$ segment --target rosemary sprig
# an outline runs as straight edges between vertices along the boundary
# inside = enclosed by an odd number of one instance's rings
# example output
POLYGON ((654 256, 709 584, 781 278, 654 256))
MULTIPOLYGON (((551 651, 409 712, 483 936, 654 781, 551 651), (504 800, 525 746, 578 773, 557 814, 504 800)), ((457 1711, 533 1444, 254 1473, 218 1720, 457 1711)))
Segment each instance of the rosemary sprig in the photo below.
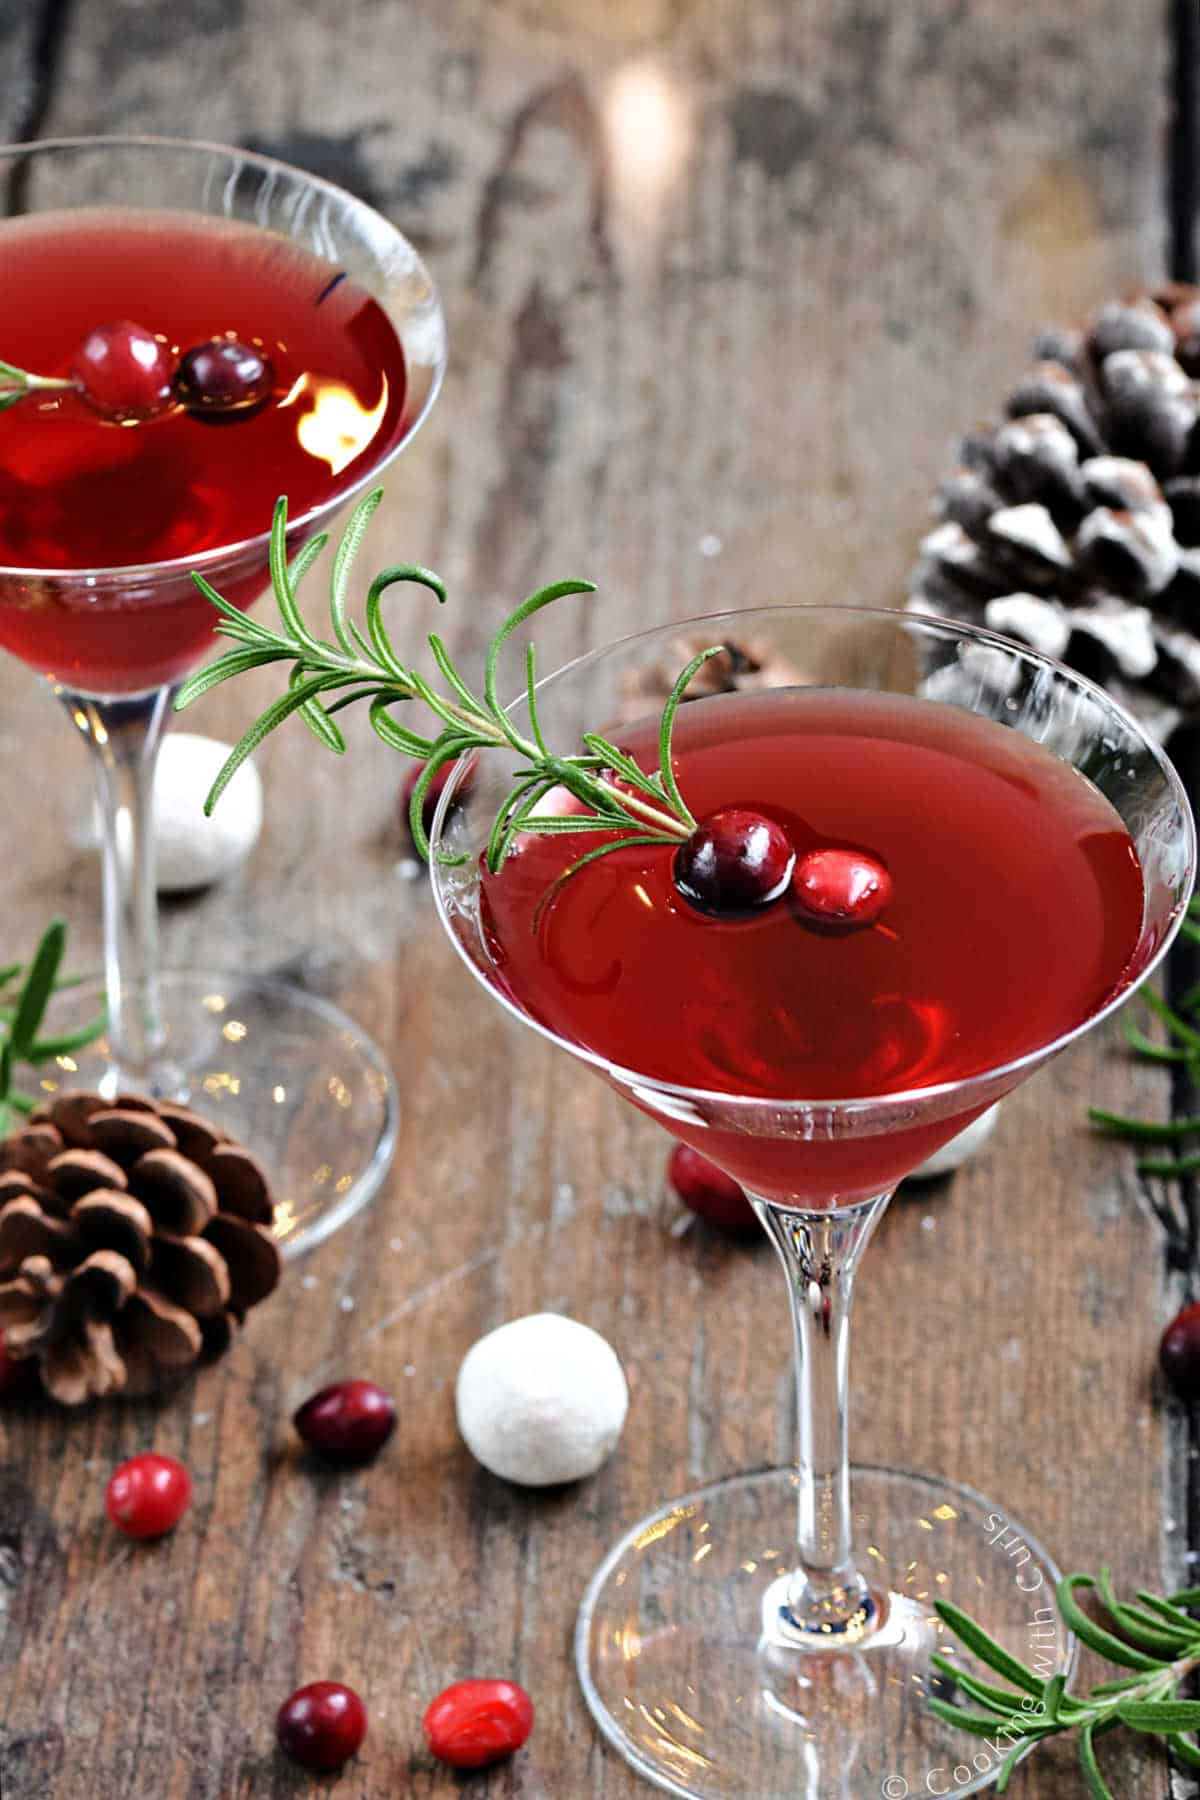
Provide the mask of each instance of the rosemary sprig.
POLYGON ((938 1616, 970 1652, 1009 1685, 1004 1688, 969 1674, 952 1658, 934 1653, 931 1664, 957 1686, 971 1706, 932 1697, 926 1703, 938 1719, 985 1739, 1001 1759, 996 1793, 1004 1794, 1013 1770, 1027 1749, 1048 1737, 1078 1730, 1080 1762, 1092 1800, 1115 1800, 1099 1765, 1094 1741, 1117 1725, 1157 1737, 1187 1766, 1200 1769, 1200 1747, 1193 1736, 1200 1727, 1200 1700, 1179 1698, 1180 1687, 1200 1664, 1200 1623, 1186 1610, 1200 1603, 1200 1588, 1183 1590, 1167 1600, 1140 1589, 1133 1604, 1118 1600, 1107 1568, 1096 1578, 1078 1574, 1066 1577, 1057 1587, 1058 1610, 1065 1624, 1088 1647, 1131 1674, 1096 1685, 1087 1697, 1067 1694, 1061 1673, 1045 1679, 1020 1662, 967 1615, 949 1602, 934 1602, 938 1616), (1082 1610, 1075 1594, 1082 1589, 1094 1589, 1112 1627, 1107 1629, 1082 1610))
POLYGON ((697 828, 671 768, 671 735, 677 709, 695 672, 720 646, 701 651, 680 673, 662 714, 658 769, 648 773, 615 744, 595 732, 583 736, 583 753, 559 754, 548 748, 537 709, 535 647, 527 645, 525 660, 528 736, 519 731, 498 697, 499 661, 507 640, 526 620, 562 596, 596 591, 590 582, 567 580, 539 589, 512 612, 493 636, 486 654, 482 697, 466 683, 437 633, 427 639, 442 689, 399 659, 382 619, 382 596, 396 583, 413 582, 445 601, 445 585, 431 570, 411 563, 391 566, 378 573, 368 588, 361 627, 347 612, 351 568, 383 491, 377 488, 356 506, 334 556, 329 595, 331 638, 316 637, 306 624, 296 599, 300 583, 328 540, 318 533, 288 563, 286 499, 277 501, 271 534, 270 573, 282 627, 276 631, 227 602, 197 573, 192 580, 221 615, 215 629, 239 645, 184 683, 175 704, 182 710, 218 684, 258 666, 290 662, 287 688, 241 737, 217 777, 204 805, 209 814, 235 772, 270 732, 296 713, 325 747, 340 754, 347 746, 333 715, 350 704, 367 701, 371 726, 385 744, 425 763, 411 798, 410 820, 417 849, 430 855, 421 813, 431 784, 444 765, 482 749, 509 748, 522 765, 496 816, 487 847, 488 867, 498 869, 518 832, 615 834, 565 871, 569 874, 598 855, 643 843, 678 845, 697 828), (416 699, 441 722, 434 736, 414 729, 392 716, 395 704, 416 699), (588 810, 564 816, 539 810, 551 790, 564 787, 588 810))
POLYGON ((69 379, 43 377, 0 360, 0 413, 36 391, 73 389, 78 384, 69 379))
MULTIPOLYGON (((1135 1021, 1127 1008, 1121 1019, 1125 1039, 1139 1059, 1164 1065, 1184 1065, 1190 1078, 1200 1085, 1200 984, 1195 985, 1173 1009, 1150 989, 1140 989, 1136 998, 1165 1028, 1166 1042, 1157 1042, 1135 1021)), ((1179 1118, 1168 1121, 1151 1121, 1093 1106, 1088 1108, 1088 1120, 1101 1132, 1144 1147, 1163 1146, 1184 1151, 1173 1156, 1153 1155, 1140 1157, 1137 1167, 1139 1174, 1165 1179, 1183 1178, 1200 1171, 1200 1152, 1186 1151, 1187 1140, 1200 1137, 1200 1116, 1179 1118)), ((1200 896, 1192 896, 1180 931, 1193 942, 1200 942, 1200 896)))
POLYGON ((46 929, 29 963, 12 963, 0 968, 0 1135, 10 1130, 14 1115, 27 1115, 37 1103, 36 1098, 14 1084, 17 1065, 37 1066, 86 1046, 105 1030, 107 1021, 103 1014, 73 1032, 42 1036, 45 1014, 54 993, 76 985, 85 978, 59 975, 66 944, 66 922, 56 917, 46 929))

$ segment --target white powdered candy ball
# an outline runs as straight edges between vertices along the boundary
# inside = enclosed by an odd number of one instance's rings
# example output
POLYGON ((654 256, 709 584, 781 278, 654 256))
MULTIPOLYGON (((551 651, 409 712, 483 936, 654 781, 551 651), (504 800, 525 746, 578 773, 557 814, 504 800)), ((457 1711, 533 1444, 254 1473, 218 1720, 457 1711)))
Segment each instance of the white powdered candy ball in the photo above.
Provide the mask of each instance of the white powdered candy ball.
POLYGON ((156 884, 161 893, 181 892, 205 887, 227 875, 252 848, 260 832, 263 813, 262 788, 258 772, 249 761, 241 766, 222 796, 211 818, 204 817, 203 806, 209 790, 232 746, 201 735, 171 731, 163 740, 154 782, 153 822, 156 844, 156 884))
POLYGON ((544 1312, 513 1320, 482 1337, 465 1356, 457 1378, 456 1403, 459 1429, 473 1455, 496 1476, 525 1486, 544 1486, 580 1480, 595 1473, 611 1454, 620 1436, 628 1410, 628 1390, 621 1364, 610 1344, 593 1329, 562 1315, 544 1312))
POLYGON ((994 1131, 1000 1108, 997 1102, 985 1111, 964 1130, 951 1139, 916 1169, 907 1179, 920 1180, 944 1175, 956 1169, 978 1151, 994 1131))

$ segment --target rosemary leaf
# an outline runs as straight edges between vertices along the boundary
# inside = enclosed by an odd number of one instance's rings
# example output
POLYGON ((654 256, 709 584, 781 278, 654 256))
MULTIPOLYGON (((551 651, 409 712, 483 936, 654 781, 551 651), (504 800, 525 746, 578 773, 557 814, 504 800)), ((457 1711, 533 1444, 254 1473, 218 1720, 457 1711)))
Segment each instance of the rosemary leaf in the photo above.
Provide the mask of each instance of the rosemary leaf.
POLYGON ((974 1621, 953 1603, 939 1600, 934 1603, 937 1615, 953 1632, 955 1636, 983 1662, 995 1672, 1002 1675, 1015 1686, 1040 1698, 1044 1690, 1044 1682, 1008 1651, 994 1640, 974 1621))
POLYGON ((1104 1128, 1112 1134, 1132 1140, 1166 1141, 1200 1134, 1200 1117, 1191 1117, 1171 1122, 1148 1121, 1113 1113, 1098 1107, 1088 1107, 1088 1118, 1092 1123, 1104 1128))
POLYGON ((1105 1783, 1099 1768, 1095 1753, 1093 1741, 1093 1727, 1089 1725, 1082 1730, 1080 1741, 1080 1761, 1089 1792, 1093 1800, 1116 1800, 1105 1783))

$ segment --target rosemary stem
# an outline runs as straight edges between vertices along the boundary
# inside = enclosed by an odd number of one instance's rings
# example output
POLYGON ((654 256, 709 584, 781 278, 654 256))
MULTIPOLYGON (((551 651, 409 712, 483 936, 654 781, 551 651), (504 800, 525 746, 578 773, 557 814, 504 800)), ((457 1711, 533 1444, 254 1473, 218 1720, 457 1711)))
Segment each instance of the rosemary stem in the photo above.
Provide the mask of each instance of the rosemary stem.
POLYGON ((35 390, 69 390, 77 388, 76 382, 70 379, 43 377, 27 373, 20 382, 7 381, 0 376, 0 394, 7 393, 19 394, 35 390))
MULTIPOLYGON (((544 759, 537 746, 519 734, 515 746, 487 714, 450 701, 445 709, 465 731, 499 748, 512 748, 534 765, 544 759)), ((683 841, 690 835, 690 827, 679 818, 663 811, 634 793, 621 789, 620 798, 623 809, 665 836, 683 841)), ((336 667, 351 677, 377 681, 380 671, 361 659, 331 655, 323 660, 322 667, 336 667)), ((596 792, 607 784, 581 772, 569 771, 569 779, 564 780, 580 798, 591 803, 604 796, 596 792)), ((393 696, 398 700, 416 698, 415 689, 396 681, 393 696)))

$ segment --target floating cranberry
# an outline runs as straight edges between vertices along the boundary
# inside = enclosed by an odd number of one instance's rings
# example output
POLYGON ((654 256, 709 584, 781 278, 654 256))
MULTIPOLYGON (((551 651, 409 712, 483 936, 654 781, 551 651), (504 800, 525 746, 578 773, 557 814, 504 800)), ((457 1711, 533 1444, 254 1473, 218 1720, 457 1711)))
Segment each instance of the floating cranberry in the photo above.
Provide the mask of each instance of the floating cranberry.
POLYGON ((165 410, 170 402, 176 363, 165 344, 143 327, 127 320, 102 325, 92 330, 77 349, 71 364, 71 373, 84 400, 96 411, 113 420, 132 421, 147 419, 165 410))
POLYGON ((835 929, 853 929, 869 926, 876 921, 892 897, 893 883, 885 865, 865 852, 828 847, 809 851, 798 860, 792 880, 792 892, 799 911, 809 922, 835 929))
POLYGON ((743 807, 726 807, 706 816, 674 855, 674 883, 686 899, 701 911, 714 914, 742 914, 767 905, 783 894, 794 866, 794 850, 786 832, 778 823, 743 807))
POLYGON ((136 1539, 157 1538, 173 1530, 185 1513, 191 1501, 191 1480, 184 1466, 172 1458, 152 1453, 137 1455, 122 1464, 110 1478, 106 1492, 106 1510, 113 1525, 127 1536, 136 1539))
POLYGON ((284 1751, 303 1766, 316 1771, 328 1772, 338 1769, 356 1753, 363 1743, 367 1729, 367 1714, 362 1701, 352 1689, 338 1682, 317 1681, 295 1691, 280 1707, 276 1722, 277 1740, 284 1751))
POLYGON ((1193 1303, 1180 1311, 1167 1327, 1160 1342, 1159 1359, 1163 1374, 1174 1393, 1181 1399, 1188 1402, 1200 1399, 1200 1303, 1193 1303))
POLYGON ((760 1229, 759 1221, 744 1191, 737 1182, 700 1153, 686 1144, 677 1143, 671 1153, 667 1171, 669 1184, 681 1202, 693 1212, 715 1226, 738 1235, 757 1235, 760 1229))
POLYGON ((438 1759, 460 1769, 482 1768, 512 1753, 525 1743, 534 1724, 534 1708, 526 1691, 509 1680, 465 1680, 449 1686, 427 1707, 422 1724, 431 1753, 438 1759))
POLYGON ((377 1453, 393 1432, 396 1422, 396 1409, 391 1396, 372 1382, 357 1379, 329 1386, 316 1393, 299 1408, 292 1419, 295 1429, 307 1445, 331 1461, 350 1463, 365 1461, 377 1453))
POLYGON ((218 337, 191 348, 181 357, 175 380, 175 393, 189 413, 196 417, 217 421, 246 418, 263 407, 273 391, 274 373, 270 360, 256 347, 228 337, 218 337))

